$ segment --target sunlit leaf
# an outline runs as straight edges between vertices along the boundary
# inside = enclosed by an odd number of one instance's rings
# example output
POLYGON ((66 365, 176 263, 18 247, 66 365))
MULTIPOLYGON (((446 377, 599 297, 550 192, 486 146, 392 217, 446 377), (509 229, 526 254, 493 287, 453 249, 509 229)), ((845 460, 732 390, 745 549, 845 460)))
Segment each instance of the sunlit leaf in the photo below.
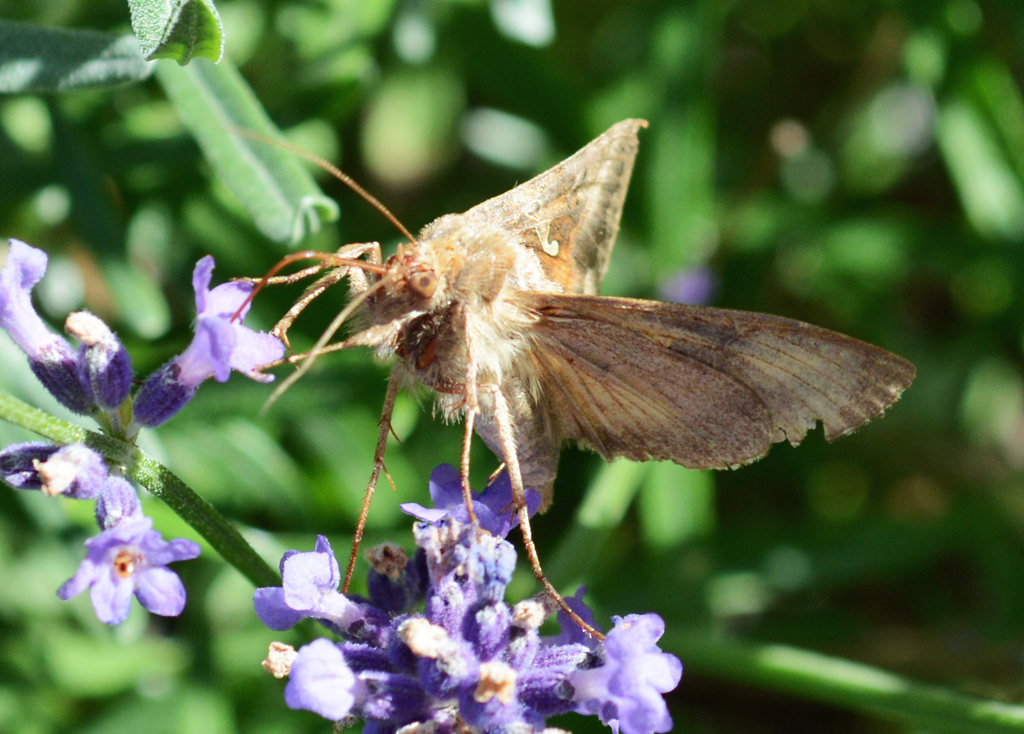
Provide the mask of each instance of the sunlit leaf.
POLYGON ((165 63, 160 65, 158 77, 183 121, 198 141, 210 163, 226 185, 245 207, 261 231, 268 237, 280 242, 298 242, 309 232, 318 230, 323 218, 329 221, 337 218, 339 211, 334 201, 323 195, 296 155, 269 144, 244 137, 242 133, 251 132, 269 138, 280 136, 251 90, 236 69, 226 61, 216 65, 200 61, 183 68, 165 63))
POLYGON ((974 82, 982 103, 993 121, 1019 177, 1024 177, 1024 100, 1019 85, 1007 67, 997 59, 989 59, 974 70, 974 82))
POLYGON ((939 146, 959 195, 966 216, 976 231, 986 237, 1019 241, 1024 239, 1024 189, 999 148, 991 128, 972 106, 961 100, 954 100, 941 107, 938 119, 938 138, 939 146))
POLYGON ((217 63, 223 55, 224 39, 222 23, 212 0, 129 0, 133 28, 139 40, 143 56, 148 59, 166 58, 175 60, 182 65, 197 57, 206 58, 217 63))

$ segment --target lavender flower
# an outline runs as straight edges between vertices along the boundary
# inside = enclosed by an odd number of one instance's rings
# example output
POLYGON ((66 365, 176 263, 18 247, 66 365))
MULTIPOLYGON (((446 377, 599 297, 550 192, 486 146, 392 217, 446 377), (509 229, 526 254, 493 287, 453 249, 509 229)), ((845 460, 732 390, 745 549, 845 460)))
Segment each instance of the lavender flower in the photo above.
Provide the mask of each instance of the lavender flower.
POLYGON ((46 461, 61 448, 54 444, 46 442, 27 442, 9 445, 0 451, 0 476, 8 484, 16 489, 31 490, 39 490, 42 486, 42 481, 36 468, 36 463, 46 461))
POLYGON ((97 523, 102 530, 109 529, 126 519, 142 517, 142 507, 135 490, 129 482, 120 477, 113 476, 108 478, 104 485, 97 502, 95 511, 97 523))
MULTIPOLYGON (((440 464, 433 470, 428 487, 435 508, 427 508, 415 503, 405 503, 399 506, 403 512, 425 522, 436 523, 446 517, 452 517, 463 523, 469 522, 469 517, 466 509, 459 470, 449 464, 440 464)), ((513 502, 511 483, 507 472, 502 472, 482 492, 474 495, 473 508, 481 527, 497 537, 504 538, 520 521, 513 502)), ((535 514, 541 503, 541 495, 532 489, 527 489, 525 494, 530 517, 535 514)))
POLYGON ((367 551, 365 557, 371 567, 367 581, 367 586, 371 604, 375 607, 390 614, 399 614, 409 610, 425 598, 428 584, 428 573, 425 554, 419 550, 411 561, 404 549, 394 543, 386 542, 367 551))
POLYGON ((595 713, 616 732, 621 731, 625 734, 643 734, 669 732, 673 725, 662 695, 674 689, 681 679, 682 665, 677 657, 662 652, 656 644, 664 632, 664 621, 655 614, 614 617, 615 627, 604 640, 604 664, 599 667, 574 671, 568 678, 575 691, 574 699, 579 703, 577 710, 582 713, 595 713))
MULTIPOLYGON (((561 631, 555 639, 556 644, 577 643, 586 645, 592 648, 596 648, 596 641, 569 617, 564 610, 558 609, 558 619, 561 631)), ((588 608, 583 600, 586 590, 586 586, 581 586, 573 597, 563 597, 571 610, 581 619, 595 629, 601 631, 601 627, 596 625, 592 611, 588 608)))
POLYGON ((710 303, 718 290, 719 278, 714 272, 705 266, 698 266, 687 270, 680 271, 661 283, 658 290, 661 298, 666 301, 678 303, 702 305, 710 303))
POLYGON ((253 286, 249 283, 234 282, 222 284, 210 290, 214 260, 209 255, 198 262, 193 273, 193 285, 198 313, 193 341, 185 351, 158 369, 144 384, 135 399, 135 422, 152 428, 169 420, 191 400, 201 383, 211 376, 223 383, 234 369, 257 381, 270 382, 274 377, 256 371, 261 367, 283 357, 284 347, 281 341, 267 333, 257 332, 242 326, 241 321, 249 310, 248 298, 253 286), (233 318, 240 310, 238 319, 233 318))
POLYGON ((101 319, 86 311, 71 313, 66 319, 65 330, 84 344, 83 367, 96 403, 105 410, 116 415, 116 411, 129 396, 132 384, 133 370, 129 354, 114 332, 101 319))
POLYGON ((364 637, 389 621, 387 615, 369 605, 355 602, 337 591, 340 580, 340 570, 329 541, 323 536, 318 536, 314 552, 290 551, 283 556, 280 564, 283 586, 257 589, 254 595, 254 604, 258 616, 270 629, 287 630, 305 618, 314 618, 341 632, 356 638, 364 637))
POLYGON ((103 459, 98 453, 81 444, 70 444, 62 447, 44 442, 29 442, 11 445, 0 451, 0 474, 7 483, 18 489, 37 489, 50 496, 61 494, 74 499, 94 499, 99 496, 108 477, 108 471, 103 459))
POLYGON ((131 516, 84 542, 89 551, 75 575, 61 586, 57 593, 59 598, 67 600, 90 588, 90 601, 100 621, 110 624, 123 622, 129 613, 131 596, 135 595, 141 604, 152 613, 163 616, 177 616, 183 611, 186 596, 184 587, 176 574, 165 566, 169 563, 196 558, 201 550, 196 543, 183 539, 165 542, 159 533, 152 530, 152 519, 140 516, 131 516))
MULTIPOLYGON (((133 375, 131 360, 121 341, 102 320, 85 311, 69 315, 65 329, 82 343, 76 351, 61 336, 51 333, 31 305, 31 290, 47 270, 46 253, 12 239, 9 256, 0 274, 0 325, 27 354, 32 370, 48 390, 68 409, 93 416, 107 433, 132 442, 141 425, 155 426, 166 421, 190 400, 201 382, 211 376, 224 382, 232 369, 264 382, 273 378, 256 372, 257 368, 283 356, 283 345, 277 338, 242 327, 234 315, 245 316, 251 284, 229 283, 210 289, 214 261, 210 256, 198 261, 192 277, 198 311, 195 339, 182 355, 163 366, 146 382, 134 401, 130 397, 133 375)), ((186 540, 164 541, 144 515, 135 489, 121 476, 110 476, 104 458, 83 444, 60 446, 35 442, 10 446, 0 452, 0 477, 17 489, 40 489, 46 494, 97 500, 96 517, 101 533, 86 542, 88 553, 74 577, 64 584, 57 594, 65 600, 89 588, 93 605, 101 621, 117 624, 127 616, 133 593, 148 610, 164 616, 180 615, 186 595, 178 576, 165 567, 168 562, 193 558, 200 552, 197 545, 186 540)), ((327 603, 318 605, 315 593, 307 611, 318 614, 329 624, 338 617, 327 603)), ((289 596, 290 603, 298 604, 300 588, 289 596)))
POLYGON ((290 708, 310 710, 330 720, 339 720, 347 715, 355 703, 356 697, 365 698, 365 685, 361 684, 346 663, 339 648, 328 640, 321 638, 301 648, 291 666, 290 680, 285 690, 285 701, 290 708))
POLYGON ((91 389, 80 356, 64 338, 50 331, 34 309, 31 302, 31 290, 45 273, 48 260, 46 253, 12 238, 6 264, 0 272, 0 325, 26 354, 32 371, 54 397, 63 405, 74 412, 88 414, 93 408, 91 389))
MULTIPOLYGON (((412 561, 391 547, 372 555, 387 560, 375 570, 402 586, 422 573, 428 582, 424 612, 381 617, 386 610, 359 599, 348 599, 335 589, 340 575, 328 542, 320 537, 314 553, 289 552, 282 561, 283 587, 257 590, 254 600, 259 617, 276 630, 308 616, 330 619, 343 638, 339 643, 321 638, 295 652, 276 642, 265 666, 279 676, 291 674, 284 696, 289 707, 311 710, 331 720, 364 719, 366 732, 393 734, 406 725, 442 734, 473 728, 485 733, 541 732, 548 717, 573 711, 597 715, 618 734, 655 734, 672 726, 661 694, 677 686, 682 671, 678 659, 656 648, 663 626, 656 614, 615 620, 616 626, 603 643, 566 632, 556 637, 542 638, 537 631, 553 607, 542 599, 525 600, 510 610, 502 598, 515 566, 515 549, 504 539, 456 519, 457 508, 448 503, 441 516, 417 505, 415 512, 432 518, 413 527, 419 552, 412 561), (367 635, 367 627, 350 624, 357 617, 372 621, 376 633, 367 635)), ((431 494, 444 500, 452 494, 451 468, 438 468, 431 494)), ((574 609, 591 616, 579 598, 572 599, 574 609)))

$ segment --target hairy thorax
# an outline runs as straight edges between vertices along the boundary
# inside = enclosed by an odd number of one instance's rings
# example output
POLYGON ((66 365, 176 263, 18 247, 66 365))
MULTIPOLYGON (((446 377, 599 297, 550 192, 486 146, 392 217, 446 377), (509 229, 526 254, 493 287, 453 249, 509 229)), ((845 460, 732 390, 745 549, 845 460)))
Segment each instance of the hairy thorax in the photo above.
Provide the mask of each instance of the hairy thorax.
POLYGON ((473 362, 478 393, 511 380, 530 383, 530 375, 524 372, 530 360, 524 358, 526 333, 537 316, 518 304, 514 294, 544 285, 537 279, 545 279, 534 252, 511 243, 509 234, 495 229, 467 226, 457 215, 439 219, 424 230, 418 243, 404 248, 386 264, 394 276, 385 293, 368 304, 373 326, 391 333, 377 346, 380 356, 397 355, 408 382, 421 383, 437 391, 439 407, 447 419, 456 418, 464 407, 469 363, 473 362))

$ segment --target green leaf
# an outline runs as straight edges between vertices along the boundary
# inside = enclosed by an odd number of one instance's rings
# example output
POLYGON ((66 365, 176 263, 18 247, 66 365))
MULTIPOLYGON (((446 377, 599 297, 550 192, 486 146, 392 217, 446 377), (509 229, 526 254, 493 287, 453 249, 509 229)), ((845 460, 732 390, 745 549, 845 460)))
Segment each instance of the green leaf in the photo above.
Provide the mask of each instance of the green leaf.
POLYGON ((166 58, 175 60, 181 65, 185 65, 195 57, 206 58, 214 62, 220 61, 223 55, 224 41, 222 23, 212 0, 129 0, 132 23, 144 56, 148 59, 166 58))
POLYGON ((297 243, 309 232, 318 232, 322 218, 332 222, 339 214, 337 204, 321 192, 296 155, 269 144, 242 137, 246 131, 274 140, 281 136, 239 72, 228 61, 215 65, 199 61, 184 68, 166 62, 159 65, 157 76, 182 120, 196 138, 206 157, 229 190, 238 198, 263 233, 275 241, 297 243))
POLYGON ((1007 66, 998 60, 993 58, 980 63, 974 70, 973 81, 982 106, 987 111, 1002 139, 1010 160, 1019 177, 1024 177, 1024 99, 1017 83, 1007 66))
POLYGON ((638 508, 644 539, 648 545, 660 549, 670 548, 693 538, 710 534, 715 524, 715 508, 714 473, 707 471, 696 471, 668 462, 656 462, 650 466, 640 493, 638 508))
POLYGON ((0 20, 0 93, 40 93, 108 87, 143 80, 152 73, 153 66, 141 56, 137 40, 133 36, 108 34, 87 30, 69 30, 48 28, 0 20))
POLYGON ((997 142, 993 131, 976 109, 965 101, 954 100, 946 104, 939 113, 937 138, 941 152, 957 190, 967 218, 975 230, 984 237, 1017 241, 1024 240, 1024 189, 1012 170, 997 142))
POLYGON ((664 119, 651 129, 650 140, 644 143, 650 151, 649 184, 651 188, 650 221, 654 257, 665 265, 663 272, 689 268, 705 262, 717 246, 718 233, 714 200, 714 177, 716 146, 715 118, 712 106, 704 100, 694 100, 685 111, 664 119))

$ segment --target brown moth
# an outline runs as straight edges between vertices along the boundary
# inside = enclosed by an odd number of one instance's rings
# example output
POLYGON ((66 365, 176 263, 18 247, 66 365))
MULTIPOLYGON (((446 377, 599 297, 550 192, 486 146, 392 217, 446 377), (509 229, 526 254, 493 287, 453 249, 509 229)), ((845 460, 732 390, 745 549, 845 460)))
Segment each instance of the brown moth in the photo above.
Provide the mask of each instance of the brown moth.
POLYGON ((763 457, 774 443, 786 440, 796 446, 819 420, 829 442, 850 432, 894 403, 915 377, 915 367, 902 357, 842 334, 781 317, 731 310, 596 295, 610 259, 638 146, 637 132, 646 121, 621 121, 571 157, 529 181, 466 212, 438 218, 383 264, 378 243, 348 245, 324 263, 337 267, 310 288, 277 327, 282 336, 299 312, 328 286, 348 276, 354 298, 347 313, 359 302, 366 327, 337 346, 314 348, 312 356, 337 348, 368 346, 382 359, 397 358, 391 376, 367 501, 382 468, 391 410, 399 387, 420 384, 432 389, 444 418, 466 420, 462 471, 468 475, 469 442, 474 429, 508 468, 533 569, 550 593, 560 598, 543 577, 533 548, 522 488, 535 488, 549 505, 562 445, 570 441, 593 449, 605 459, 668 460, 696 469, 737 467, 763 457))

